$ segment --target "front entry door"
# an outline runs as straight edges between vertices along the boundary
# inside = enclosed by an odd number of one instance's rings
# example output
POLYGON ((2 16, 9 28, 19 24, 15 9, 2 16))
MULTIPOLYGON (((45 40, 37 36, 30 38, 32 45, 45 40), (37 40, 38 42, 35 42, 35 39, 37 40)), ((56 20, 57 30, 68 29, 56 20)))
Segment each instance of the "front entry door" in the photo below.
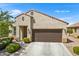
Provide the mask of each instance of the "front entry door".
POLYGON ((27 27, 25 26, 23 26, 22 31, 22 38, 27 37, 27 27))

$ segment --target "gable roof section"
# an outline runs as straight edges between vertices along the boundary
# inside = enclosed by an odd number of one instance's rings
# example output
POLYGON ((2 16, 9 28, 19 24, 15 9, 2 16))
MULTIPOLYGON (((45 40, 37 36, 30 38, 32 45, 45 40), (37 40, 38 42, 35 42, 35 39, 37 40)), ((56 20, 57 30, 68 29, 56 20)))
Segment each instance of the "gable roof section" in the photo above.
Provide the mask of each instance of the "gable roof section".
POLYGON ((73 28, 79 27, 79 22, 76 23, 69 26, 67 27, 75 27, 73 28))
POLYGON ((70 24, 66 22, 57 18, 50 16, 41 12, 39 12, 35 10, 29 10, 28 12, 24 13, 21 14, 15 17, 15 19, 20 16, 23 15, 25 15, 30 17, 32 16, 28 15, 26 14, 32 11, 39 13, 52 18, 65 23, 68 24, 70 24))
POLYGON ((35 10, 28 10, 30 11, 26 12, 26 14, 33 11, 41 14, 52 18, 65 23, 68 24, 70 24, 66 22, 57 18, 50 16, 41 12, 39 12, 35 10))

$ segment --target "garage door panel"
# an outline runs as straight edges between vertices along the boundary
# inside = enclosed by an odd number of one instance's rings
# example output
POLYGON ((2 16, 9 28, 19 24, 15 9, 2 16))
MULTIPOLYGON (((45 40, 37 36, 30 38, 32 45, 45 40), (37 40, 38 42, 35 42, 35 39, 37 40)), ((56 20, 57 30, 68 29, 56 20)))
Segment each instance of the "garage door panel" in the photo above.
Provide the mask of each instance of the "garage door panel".
POLYGON ((62 30, 34 30, 33 33, 33 40, 39 42, 61 42, 62 40, 62 30))

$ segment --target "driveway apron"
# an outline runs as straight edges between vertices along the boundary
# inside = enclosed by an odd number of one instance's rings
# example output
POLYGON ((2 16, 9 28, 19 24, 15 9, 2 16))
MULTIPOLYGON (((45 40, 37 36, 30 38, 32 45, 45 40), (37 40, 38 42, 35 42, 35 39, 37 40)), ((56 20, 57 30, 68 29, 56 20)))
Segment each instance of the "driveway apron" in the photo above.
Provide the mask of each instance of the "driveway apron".
POLYGON ((30 44, 28 45, 30 46, 28 46, 23 54, 20 55, 22 56, 72 56, 68 49, 62 44, 64 43, 58 43, 44 42, 34 42, 30 44))

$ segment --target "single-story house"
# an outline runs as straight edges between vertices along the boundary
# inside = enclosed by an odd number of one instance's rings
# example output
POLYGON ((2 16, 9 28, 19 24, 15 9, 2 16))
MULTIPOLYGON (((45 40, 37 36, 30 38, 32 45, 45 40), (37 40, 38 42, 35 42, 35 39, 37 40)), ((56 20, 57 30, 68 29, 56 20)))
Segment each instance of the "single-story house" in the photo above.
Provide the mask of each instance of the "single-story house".
POLYGON ((10 31, 11 29, 12 31, 13 32, 9 33, 9 36, 14 35, 16 35, 16 38, 20 40, 21 40, 25 37, 30 38, 32 41, 37 42, 66 42, 67 41, 66 32, 68 23, 64 21, 59 19, 45 14, 34 10, 31 10, 25 13, 23 13, 17 16, 16 16, 15 20, 17 21, 14 22, 12 27, 10 27, 10 31))
POLYGON ((79 22, 76 23, 68 26, 68 29, 72 29, 73 33, 71 34, 79 34, 79 22))

